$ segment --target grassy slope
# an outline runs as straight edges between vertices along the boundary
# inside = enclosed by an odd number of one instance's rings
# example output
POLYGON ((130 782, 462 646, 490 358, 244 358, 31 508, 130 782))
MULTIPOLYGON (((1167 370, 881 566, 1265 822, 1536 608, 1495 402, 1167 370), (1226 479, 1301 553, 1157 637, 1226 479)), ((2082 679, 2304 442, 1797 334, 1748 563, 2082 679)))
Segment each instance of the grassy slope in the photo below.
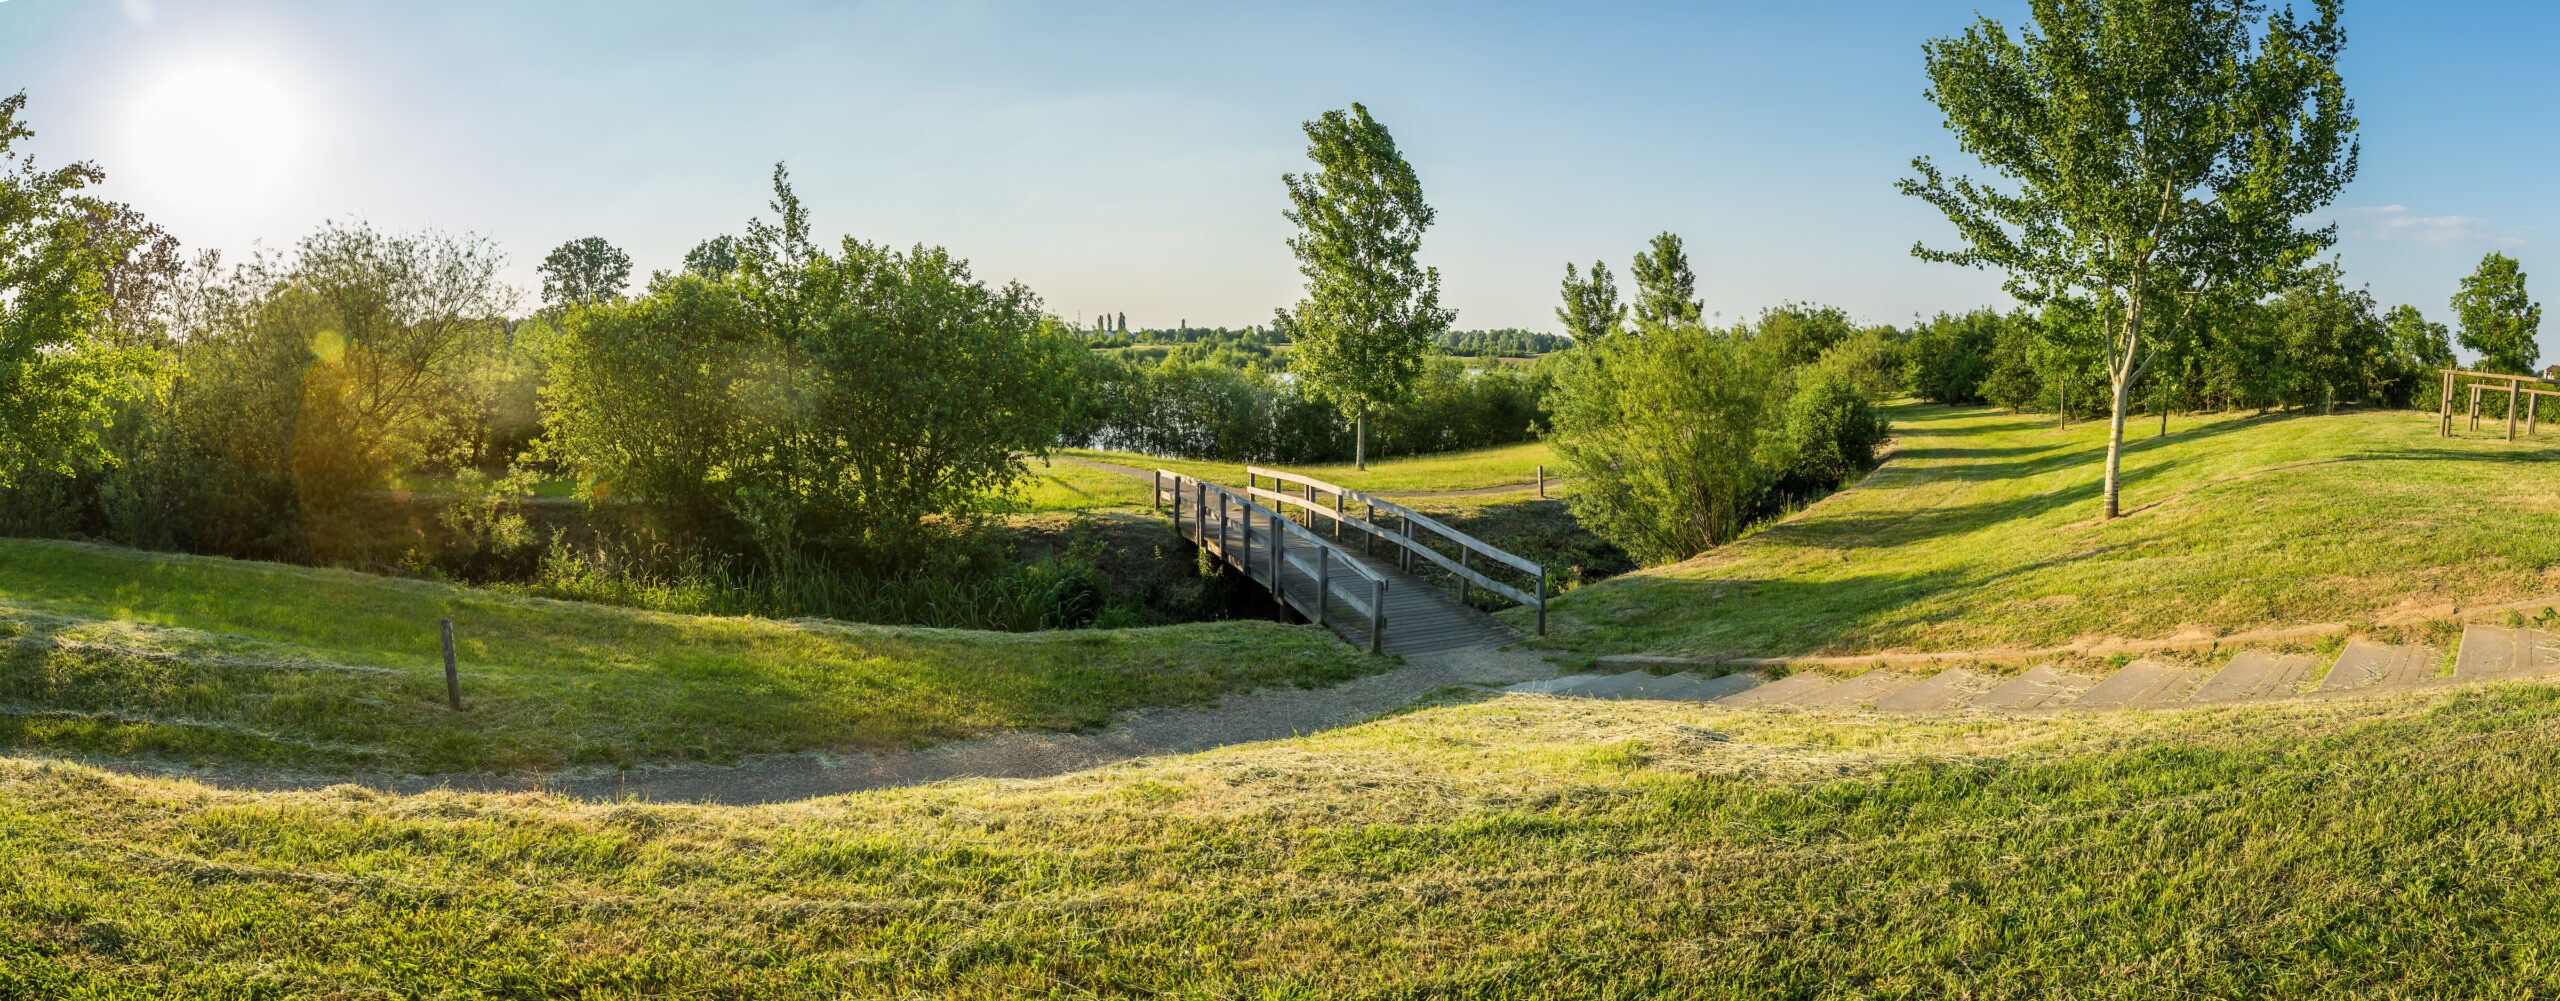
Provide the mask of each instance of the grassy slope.
POLYGON ((1241 622, 1150 629, 1013 635, 675 615, 525 598, 351 573, 64 544, 0 540, 0 746, 321 768, 432 772, 708 759, 811 749, 876 749, 915 746, 995 728, 1069 729, 1096 726, 1120 708, 1197 702, 1258 685, 1337 681, 1380 666, 1314 629, 1241 622), (456 620, 469 714, 445 711, 436 621, 456 620))
MULTIPOLYGON (((1367 472, 1356 471, 1348 464, 1283 468, 1352 489, 1381 493, 1461 490, 1533 484, 1538 464, 1546 464, 1551 476, 1559 474, 1554 459, 1543 441, 1473 451, 1373 459, 1367 472)), ((1241 484, 1246 464, 1163 459, 1127 453, 1072 449, 1060 452, 1064 455, 1149 469, 1164 468, 1217 483, 1241 484)), ((1143 485, 1137 493, 1143 499, 1143 485)))
POLYGON ((532 796, 223 793, 0 759, 0 996, 947 996, 1448 997, 2526 997, 2560 978, 2560 858, 2551 833, 2560 802, 2560 701, 2550 689, 2509 688, 2382 701, 2108 716, 1940 720, 1519 698, 1412 714, 1365 727, 1038 782, 970 782, 761 809, 578 805, 532 796))
POLYGON ((1893 413, 1900 451, 1869 480, 1757 535, 1688 562, 1621 577, 1560 599, 1550 614, 1555 644, 1585 652, 1855 652, 2056 643, 2087 636, 2166 637, 2191 629, 2216 631, 2363 619, 2443 606, 2517 600, 2560 592, 2545 572, 2560 562, 2560 454, 2549 438, 2515 447, 2480 435, 2438 440, 2432 415, 2405 413, 2176 420, 2166 441, 2148 440, 2152 425, 2137 424, 2124 463, 2126 517, 2108 524, 2095 519, 2105 427, 2092 422, 2059 432, 2044 418, 1912 405, 1893 413))

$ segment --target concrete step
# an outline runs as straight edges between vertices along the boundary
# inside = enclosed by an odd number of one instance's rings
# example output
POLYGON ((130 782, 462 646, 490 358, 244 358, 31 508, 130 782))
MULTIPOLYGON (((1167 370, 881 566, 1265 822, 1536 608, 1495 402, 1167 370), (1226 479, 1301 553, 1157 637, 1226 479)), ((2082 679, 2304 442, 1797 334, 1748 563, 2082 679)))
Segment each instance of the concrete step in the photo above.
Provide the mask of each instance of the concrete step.
POLYGON ((1994 687, 1992 680, 1958 668, 1946 670, 1934 676, 1878 698, 1874 704, 1878 710, 1903 712, 1932 712, 1960 708, 1994 687))
POLYGON ((1507 692, 1537 694, 1555 694, 1566 688, 1597 681, 1614 675, 1588 674, 1576 674, 1561 677, 1525 682, 1506 687, 1503 691, 1507 692))
POLYGON ((1639 697, 1644 690, 1659 680, 1643 671, 1632 671, 1603 677, 1556 689, 1553 693, 1560 696, 1587 698, 1610 698, 1639 697))
POLYGON ((1849 708, 1871 705, 1879 699, 1916 683, 1919 679, 1911 675, 1885 669, 1876 669, 1817 692, 1808 693, 1790 700, 1790 704, 1811 707, 1849 708))
POLYGON ((2049 666, 2038 666, 1995 687, 1970 701, 1973 707, 2012 710, 2025 710, 2059 708, 2096 684, 2096 679, 2060 671, 2049 666))
POLYGON ((2155 707, 2181 701, 2204 680, 2205 671, 2148 659, 2140 659, 2128 664, 2084 693, 2070 704, 2071 709, 2097 711, 2117 709, 2155 707))
POLYGON ((1837 679, 1817 672, 1803 671, 1714 700, 1721 704, 1739 707, 1767 706, 1786 703, 1830 687, 1836 683, 1837 679))
POLYGON ((1702 701, 1728 693, 1708 684, 1706 680, 1686 673, 1660 676, 1638 671, 1630 674, 1641 676, 1641 680, 1615 694, 1612 698, 1675 701, 1702 701), (1714 695, 1704 694, 1712 690, 1714 695))
POLYGON ((1769 681, 1765 676, 1751 672, 1734 672, 1710 678, 1700 678, 1699 694, 1695 697, 1702 701, 1714 701, 1764 685, 1769 681))
POLYGON ((2489 679, 2533 677, 2560 672, 2560 636, 2539 629, 2481 626, 2474 625, 2464 630, 2454 673, 2456 678, 2489 679))
POLYGON ((2388 646, 2354 640, 2349 642, 2318 689, 2324 691, 2367 689, 2384 690, 2408 687, 2434 677, 2442 660, 2440 651, 2428 646, 2388 646))
POLYGON ((2240 652, 2192 694, 2191 701, 2198 703, 2225 702, 2293 693, 2318 663, 2314 657, 2302 654, 2279 654, 2253 649, 2240 652))

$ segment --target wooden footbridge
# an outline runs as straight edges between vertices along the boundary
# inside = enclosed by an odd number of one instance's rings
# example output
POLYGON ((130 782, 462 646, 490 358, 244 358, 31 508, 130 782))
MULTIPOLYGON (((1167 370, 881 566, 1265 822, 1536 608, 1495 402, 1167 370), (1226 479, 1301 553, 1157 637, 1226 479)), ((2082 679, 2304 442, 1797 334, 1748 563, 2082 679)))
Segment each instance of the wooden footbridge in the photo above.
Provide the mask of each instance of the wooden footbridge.
POLYGON ((1178 532, 1267 590, 1285 607, 1376 653, 1405 654, 1499 644, 1519 638, 1516 632, 1475 607, 1480 595, 1536 609, 1537 631, 1544 633, 1548 575, 1540 564, 1500 550, 1392 501, 1284 471, 1247 466, 1246 486, 1238 490, 1162 469, 1153 472, 1155 508, 1170 512, 1178 532), (1454 594, 1435 585, 1434 579, 1453 585, 1454 594))

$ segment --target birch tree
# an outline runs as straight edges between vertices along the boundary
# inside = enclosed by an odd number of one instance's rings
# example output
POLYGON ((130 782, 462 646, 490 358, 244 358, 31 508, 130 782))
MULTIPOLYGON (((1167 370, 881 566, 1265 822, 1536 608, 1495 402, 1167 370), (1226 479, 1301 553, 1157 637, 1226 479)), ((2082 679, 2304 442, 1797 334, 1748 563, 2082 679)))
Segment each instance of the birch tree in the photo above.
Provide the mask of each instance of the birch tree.
POLYGON ((1900 188, 1942 210, 1962 241, 1956 249, 1913 248, 1921 259, 2005 271, 2008 292, 2033 306, 2064 296, 2091 299, 2103 321, 2091 328, 2113 393, 2101 515, 2117 517, 2121 457, 2129 396, 2156 356, 2156 340, 2216 293, 2263 294, 2283 286, 2336 238, 2335 226, 2306 229, 2297 221, 2331 202, 2357 170, 2356 120, 2336 66, 2344 44, 2340 0, 2314 0, 2309 18, 2252 0, 2030 0, 2033 27, 2017 32, 1984 17, 1961 35, 1933 40, 1924 46, 1931 99, 1963 150, 2006 180, 2004 185, 1948 175, 1924 155, 1900 188))

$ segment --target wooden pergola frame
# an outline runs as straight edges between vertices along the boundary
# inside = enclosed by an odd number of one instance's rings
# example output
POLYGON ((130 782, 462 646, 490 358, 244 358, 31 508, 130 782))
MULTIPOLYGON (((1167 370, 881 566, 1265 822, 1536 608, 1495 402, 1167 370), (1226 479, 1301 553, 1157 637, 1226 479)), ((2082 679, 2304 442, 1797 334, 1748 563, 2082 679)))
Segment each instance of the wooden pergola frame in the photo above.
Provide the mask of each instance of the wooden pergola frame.
POLYGON ((2516 441, 2518 418, 2518 396, 2523 397, 2525 434, 2534 434, 2538 420, 2538 400, 2546 396, 2560 397, 2560 389, 2525 387, 2528 382, 2542 387, 2557 385, 2550 380, 2534 376, 2479 372, 2447 368, 2442 375, 2439 437, 2452 437, 2454 428, 2453 397, 2464 378, 2479 380, 2469 383, 2468 417, 2470 430, 2478 431, 2483 393, 2506 392, 2509 396, 2506 441, 2516 441))

